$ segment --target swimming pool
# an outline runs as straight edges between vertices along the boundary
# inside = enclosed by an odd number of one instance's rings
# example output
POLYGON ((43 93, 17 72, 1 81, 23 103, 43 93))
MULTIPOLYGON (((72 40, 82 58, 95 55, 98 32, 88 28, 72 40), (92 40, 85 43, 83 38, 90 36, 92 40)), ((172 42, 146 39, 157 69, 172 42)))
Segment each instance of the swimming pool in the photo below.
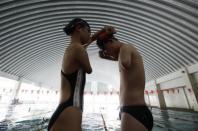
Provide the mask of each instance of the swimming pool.
MULTIPOLYGON (((193 113, 180 111, 166 110, 160 110, 156 108, 153 108, 152 111, 154 118, 154 126, 153 131, 197 131, 198 129, 198 113, 193 113)), ((118 111, 112 112, 116 115, 109 114, 104 111, 101 111, 101 113, 84 113, 83 116, 83 124, 82 122, 83 131, 105 131, 104 127, 103 118, 104 118, 106 126, 108 130, 109 131, 120 131, 120 121, 118 118, 118 111)), ((44 118, 38 116, 38 118, 29 119, 23 120, 10 121, 8 120, 0 123, 0 130, 3 131, 46 131, 47 129, 48 121, 48 117, 44 118)))

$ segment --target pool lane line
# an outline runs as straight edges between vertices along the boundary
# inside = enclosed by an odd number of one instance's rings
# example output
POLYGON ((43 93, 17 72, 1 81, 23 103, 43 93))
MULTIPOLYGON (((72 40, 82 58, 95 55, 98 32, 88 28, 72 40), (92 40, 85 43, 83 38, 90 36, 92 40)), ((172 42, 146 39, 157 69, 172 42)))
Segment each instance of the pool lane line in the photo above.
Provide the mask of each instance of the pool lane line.
POLYGON ((105 131, 108 131, 106 125, 103 115, 100 109, 100 113, 102 118, 105 131))

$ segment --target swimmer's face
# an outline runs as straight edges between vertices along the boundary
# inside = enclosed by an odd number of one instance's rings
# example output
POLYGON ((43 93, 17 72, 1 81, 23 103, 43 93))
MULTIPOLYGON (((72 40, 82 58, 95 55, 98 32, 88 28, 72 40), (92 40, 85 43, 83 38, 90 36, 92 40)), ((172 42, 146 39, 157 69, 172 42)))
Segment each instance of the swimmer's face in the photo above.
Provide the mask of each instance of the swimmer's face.
POLYGON ((109 55, 114 56, 114 57, 118 55, 118 54, 115 53, 118 47, 119 46, 117 46, 119 41, 115 38, 111 39, 110 38, 104 46, 105 50, 109 55))
POLYGON ((90 27, 86 26, 83 27, 82 26, 79 32, 80 33, 80 37, 82 44, 85 44, 89 42, 90 41, 90 37, 91 33, 90 27))

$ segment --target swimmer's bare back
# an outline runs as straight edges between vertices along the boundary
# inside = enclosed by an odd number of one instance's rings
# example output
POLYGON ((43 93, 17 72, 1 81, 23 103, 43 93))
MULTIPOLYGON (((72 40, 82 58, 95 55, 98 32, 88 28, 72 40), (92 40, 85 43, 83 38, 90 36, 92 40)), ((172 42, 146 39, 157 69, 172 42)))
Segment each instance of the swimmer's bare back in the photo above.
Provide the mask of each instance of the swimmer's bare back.
POLYGON ((145 81, 145 75, 144 70, 143 61, 141 56, 135 47, 131 45, 127 44, 123 44, 123 45, 120 49, 119 57, 118 59, 119 63, 120 79, 120 106, 133 105, 145 105, 144 95, 145 81))

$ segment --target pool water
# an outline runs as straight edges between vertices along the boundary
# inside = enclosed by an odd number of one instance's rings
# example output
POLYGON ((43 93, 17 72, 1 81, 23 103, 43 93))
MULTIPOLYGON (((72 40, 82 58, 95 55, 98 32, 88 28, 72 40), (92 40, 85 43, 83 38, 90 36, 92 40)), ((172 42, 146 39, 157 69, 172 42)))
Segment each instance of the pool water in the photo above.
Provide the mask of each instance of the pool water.
MULTIPOLYGON (((194 113, 178 111, 166 110, 161 110, 154 108, 153 107, 152 112, 152 113, 154 117, 154 126, 153 131, 198 131, 198 113, 194 113)), ((103 119, 104 119, 106 127, 107 127, 108 131, 120 131, 120 121, 118 118, 118 112, 110 115, 108 114, 103 111, 100 113, 84 113, 83 116, 83 124, 82 122, 83 131, 105 131, 103 119)), ((10 120, 2 121, 0 124, 0 131, 46 131, 49 120, 49 118, 43 118, 40 117, 32 119, 9 121, 10 120)))

